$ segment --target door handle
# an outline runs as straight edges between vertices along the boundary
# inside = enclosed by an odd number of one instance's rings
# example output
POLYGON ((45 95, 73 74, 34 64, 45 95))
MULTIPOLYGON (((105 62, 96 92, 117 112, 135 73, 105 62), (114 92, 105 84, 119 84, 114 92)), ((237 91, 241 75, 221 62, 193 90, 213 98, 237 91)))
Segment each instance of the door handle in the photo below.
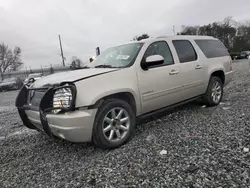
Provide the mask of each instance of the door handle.
POLYGON ((202 69, 204 67, 202 65, 198 65, 194 68, 197 69, 202 69))
POLYGON ((176 70, 170 70, 172 71, 168 73, 171 75, 174 75, 180 73, 176 70))

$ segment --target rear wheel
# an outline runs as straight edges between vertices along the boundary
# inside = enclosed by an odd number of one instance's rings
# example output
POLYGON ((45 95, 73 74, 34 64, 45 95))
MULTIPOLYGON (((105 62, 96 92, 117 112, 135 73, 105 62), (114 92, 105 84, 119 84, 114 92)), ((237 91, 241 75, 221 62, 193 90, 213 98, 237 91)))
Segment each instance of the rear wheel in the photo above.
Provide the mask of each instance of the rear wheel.
POLYGON ((219 104, 221 102, 223 94, 223 83, 219 77, 213 76, 210 79, 209 85, 208 86, 207 91, 203 97, 203 100, 206 105, 211 106, 215 106, 219 104))
POLYGON ((100 107, 97 113, 93 129, 93 142, 98 146, 105 149, 111 149, 116 148, 126 143, 130 138, 133 133, 135 128, 136 120, 135 113, 131 106, 126 102, 122 100, 116 99, 109 99, 105 101, 100 107))

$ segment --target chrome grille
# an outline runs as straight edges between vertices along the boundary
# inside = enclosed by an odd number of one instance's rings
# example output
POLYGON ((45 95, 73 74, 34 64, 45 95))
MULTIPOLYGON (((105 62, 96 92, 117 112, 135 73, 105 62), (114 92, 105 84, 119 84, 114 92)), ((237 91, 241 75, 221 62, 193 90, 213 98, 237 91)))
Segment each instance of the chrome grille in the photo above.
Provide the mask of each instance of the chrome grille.
POLYGON ((38 107, 40 106, 40 103, 46 91, 42 91, 30 90, 28 96, 28 105, 38 107))

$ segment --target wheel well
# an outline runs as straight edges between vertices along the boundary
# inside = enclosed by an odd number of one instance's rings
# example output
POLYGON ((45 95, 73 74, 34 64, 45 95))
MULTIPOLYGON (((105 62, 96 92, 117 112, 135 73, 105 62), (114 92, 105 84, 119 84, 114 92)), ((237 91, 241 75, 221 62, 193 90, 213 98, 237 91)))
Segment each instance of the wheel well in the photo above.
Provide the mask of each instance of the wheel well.
POLYGON ((217 71, 214 72, 214 74, 213 72, 211 76, 215 76, 219 78, 220 78, 224 85, 225 81, 225 75, 223 71, 221 70, 217 71))
POLYGON ((98 100, 94 106, 97 106, 95 105, 99 106, 102 102, 103 100, 112 99, 118 99, 126 101, 129 105, 130 104, 135 113, 136 113, 136 104, 134 96, 129 92, 120 92, 122 93, 117 93, 106 96, 99 100, 98 100))

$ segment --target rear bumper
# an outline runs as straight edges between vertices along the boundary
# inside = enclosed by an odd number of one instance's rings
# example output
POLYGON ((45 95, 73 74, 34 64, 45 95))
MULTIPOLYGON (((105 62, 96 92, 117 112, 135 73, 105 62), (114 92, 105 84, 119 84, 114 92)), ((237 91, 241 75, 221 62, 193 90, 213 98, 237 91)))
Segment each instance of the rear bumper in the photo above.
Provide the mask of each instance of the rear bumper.
MULTIPOLYGON (((52 134, 63 139, 73 142, 88 142, 92 140, 92 131, 95 117, 97 109, 90 109, 88 110, 79 110, 71 112, 68 112, 64 114, 47 114, 46 116, 46 120, 49 128, 52 134)), ((36 127, 41 130, 43 130, 44 125, 40 119, 40 114, 38 111, 26 110, 24 111, 27 115, 29 121, 36 127)))
POLYGON ((225 75, 225 81, 224 86, 226 86, 232 81, 234 73, 233 71, 229 71, 231 72, 227 72, 225 75))

